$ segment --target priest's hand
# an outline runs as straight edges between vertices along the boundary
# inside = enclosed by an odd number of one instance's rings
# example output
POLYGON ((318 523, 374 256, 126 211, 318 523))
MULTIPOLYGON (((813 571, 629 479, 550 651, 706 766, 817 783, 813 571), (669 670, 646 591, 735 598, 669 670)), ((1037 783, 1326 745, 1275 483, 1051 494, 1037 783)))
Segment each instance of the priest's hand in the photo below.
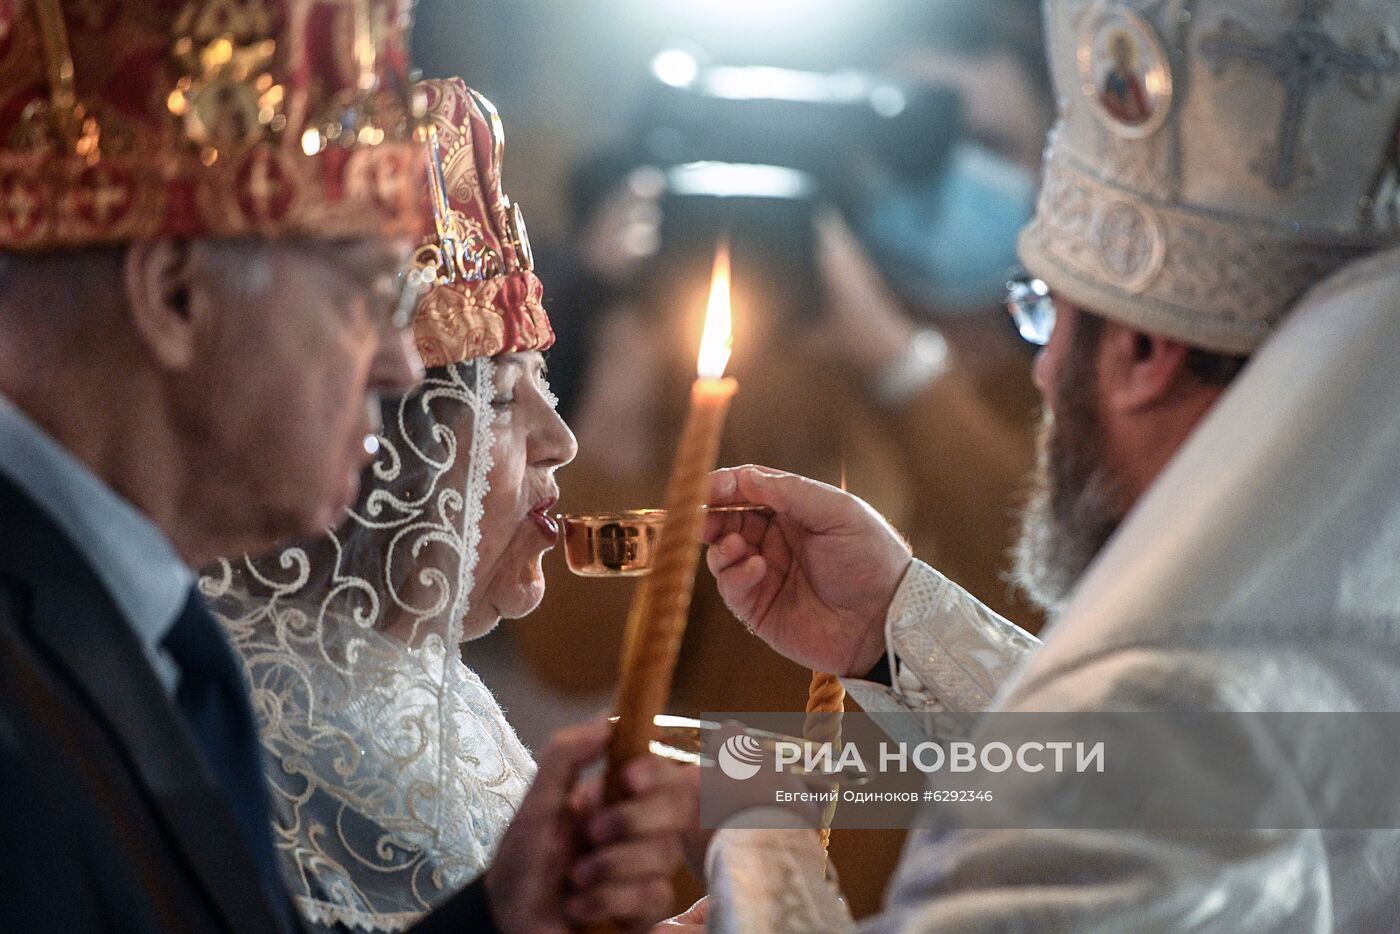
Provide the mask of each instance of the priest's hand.
POLYGON ((537 776, 505 834, 484 880, 488 904, 498 927, 508 934, 565 934, 597 921, 613 919, 626 931, 645 930, 670 914, 673 895, 672 878, 681 861, 680 831, 698 822, 695 784, 676 765, 649 756, 630 764, 625 775, 630 797, 615 806, 601 806, 601 780, 579 783, 580 772, 603 753, 611 730, 605 720, 560 731, 540 758, 537 776))
POLYGON ((907 544, 884 519, 865 502, 834 487, 792 474, 751 465, 714 472, 710 502, 716 505, 751 501, 773 509, 771 517, 757 513, 712 514, 707 521, 704 540, 710 545, 707 561, 730 611, 781 654, 805 666, 844 676, 861 676, 875 666, 884 650, 884 616, 913 557, 907 544))
POLYGON ((694 934, 702 934, 706 931, 709 914, 709 901, 707 896, 700 899, 684 912, 663 922, 653 929, 652 934, 684 934, 684 932, 694 932, 694 934))

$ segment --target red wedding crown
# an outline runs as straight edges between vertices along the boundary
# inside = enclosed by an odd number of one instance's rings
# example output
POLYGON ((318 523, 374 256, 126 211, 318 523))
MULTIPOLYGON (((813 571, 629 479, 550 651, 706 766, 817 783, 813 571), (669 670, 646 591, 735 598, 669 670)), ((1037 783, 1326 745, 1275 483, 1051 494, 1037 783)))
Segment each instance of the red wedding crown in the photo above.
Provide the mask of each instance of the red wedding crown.
POLYGON ((542 302, 543 286, 533 270, 533 260, 521 210, 502 191, 501 178, 504 144, 501 120, 490 102, 456 78, 420 82, 426 106, 429 170, 435 232, 414 254, 414 268, 431 277, 432 285, 419 301, 413 327, 420 354, 427 366, 438 366, 501 353, 548 349, 555 338, 542 302))
POLYGON ((0 7, 0 250, 69 248, 158 236, 302 236, 323 239, 422 234, 423 159, 409 87, 405 41, 409 18, 406 0, 36 0, 0 7))

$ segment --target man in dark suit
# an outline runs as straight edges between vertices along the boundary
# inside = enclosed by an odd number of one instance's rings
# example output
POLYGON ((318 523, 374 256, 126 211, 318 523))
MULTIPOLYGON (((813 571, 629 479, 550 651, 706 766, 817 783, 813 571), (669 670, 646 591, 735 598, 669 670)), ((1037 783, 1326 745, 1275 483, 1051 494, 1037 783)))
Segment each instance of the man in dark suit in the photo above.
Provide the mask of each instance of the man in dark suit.
MULTIPOLYGON (((321 530, 355 497, 358 473, 372 449, 377 394, 408 390, 422 373, 404 330, 412 303, 396 283, 408 249, 426 217, 423 149, 412 138, 403 50, 400 13, 397 1, 250 0, 236 4, 191 0, 184 11, 104 0, 72 8, 47 0, 0 12, 0 266, 0 809, 0 929, 8 931, 293 931, 301 929, 274 860, 260 749, 237 665, 195 588, 191 565, 321 530), (345 139, 325 148, 334 127, 345 139)), ((600 724, 563 734, 541 759, 539 774, 487 875, 423 922, 420 928, 558 933, 602 916, 642 925, 664 914, 691 798, 677 774, 652 761, 633 764, 633 799, 602 813, 578 814, 577 774, 604 746, 607 729, 600 724), (587 889, 572 888, 568 879, 585 844, 592 849, 587 889)))

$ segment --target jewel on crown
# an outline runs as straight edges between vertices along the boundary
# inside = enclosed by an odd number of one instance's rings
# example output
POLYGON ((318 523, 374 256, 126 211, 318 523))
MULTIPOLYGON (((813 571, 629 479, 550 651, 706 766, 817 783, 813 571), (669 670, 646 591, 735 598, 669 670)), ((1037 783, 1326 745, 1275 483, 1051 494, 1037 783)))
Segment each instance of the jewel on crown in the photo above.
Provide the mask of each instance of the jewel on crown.
POLYGON ((426 127, 428 172, 435 227, 434 238, 418 248, 412 262, 413 268, 433 272, 435 285, 457 282, 476 282, 502 275, 505 271, 501 257, 480 235, 470 232, 465 218, 461 212, 452 208, 448 198, 440 144, 436 128, 430 125, 426 127))
POLYGON ((185 139, 197 149, 204 164, 239 155, 261 142, 273 140, 287 125, 282 109, 286 90, 274 79, 271 69, 277 50, 273 15, 261 0, 191 0, 174 20, 172 54, 182 73, 167 99, 168 110, 178 119, 185 139))
POLYGON ((353 0, 352 54, 356 75, 355 86, 341 91, 333 97, 319 118, 302 133, 302 149, 311 156, 332 146, 343 148, 378 145, 387 139, 398 140, 407 138, 423 116, 424 103, 418 95, 412 95, 410 104, 406 109, 401 89, 386 87, 381 78, 379 63, 384 38, 391 30, 388 6, 367 0, 353 0))

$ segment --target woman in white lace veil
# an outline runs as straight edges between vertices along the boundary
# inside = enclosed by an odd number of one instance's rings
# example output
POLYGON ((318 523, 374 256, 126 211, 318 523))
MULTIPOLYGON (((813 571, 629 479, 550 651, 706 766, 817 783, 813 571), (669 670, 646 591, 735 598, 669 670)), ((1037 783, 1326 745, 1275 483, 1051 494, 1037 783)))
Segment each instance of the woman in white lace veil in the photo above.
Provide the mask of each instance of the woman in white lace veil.
POLYGON ((415 254, 414 267, 435 277, 418 304, 413 331, 428 372, 418 391, 384 406, 380 446, 346 522, 322 538, 260 557, 220 561, 200 582, 245 663, 270 762, 277 846, 300 910, 314 926, 390 931, 405 929, 436 903, 483 872, 534 775, 534 764, 486 686, 461 660, 459 643, 487 632, 501 617, 528 614, 544 594, 540 558, 558 537, 548 512, 557 496, 553 471, 574 456, 574 438, 557 414, 543 376, 543 352, 553 341, 520 216, 500 190, 501 129, 493 108, 458 80, 423 82, 436 156, 431 179, 437 234, 415 254))

